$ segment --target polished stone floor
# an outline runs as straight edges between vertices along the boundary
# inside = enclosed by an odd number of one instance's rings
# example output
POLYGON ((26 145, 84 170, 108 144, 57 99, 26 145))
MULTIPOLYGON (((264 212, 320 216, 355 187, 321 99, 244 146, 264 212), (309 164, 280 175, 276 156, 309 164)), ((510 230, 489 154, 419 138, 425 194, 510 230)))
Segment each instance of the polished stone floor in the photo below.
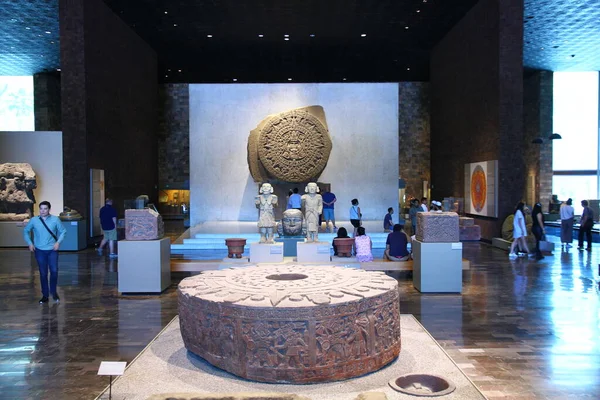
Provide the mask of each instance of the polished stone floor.
MULTIPOLYGON (((482 391, 491 399, 535 399, 600 398, 600 306, 598 284, 600 246, 595 244, 592 252, 564 251, 558 250, 540 262, 524 259, 509 260, 505 252, 481 243, 466 243, 463 255, 471 261, 471 270, 464 272, 464 295, 443 295, 421 294, 414 289, 409 275, 394 275, 400 282, 402 312, 414 315, 482 391)), ((116 286, 118 261, 99 255, 91 249, 76 253, 60 253, 59 304, 39 305, 40 291, 36 264, 28 251, 21 249, 0 249, 0 399, 93 399, 107 385, 107 378, 96 375, 100 360, 131 361, 177 313, 176 284, 185 274, 174 275, 174 284, 160 296, 120 296, 116 286)))

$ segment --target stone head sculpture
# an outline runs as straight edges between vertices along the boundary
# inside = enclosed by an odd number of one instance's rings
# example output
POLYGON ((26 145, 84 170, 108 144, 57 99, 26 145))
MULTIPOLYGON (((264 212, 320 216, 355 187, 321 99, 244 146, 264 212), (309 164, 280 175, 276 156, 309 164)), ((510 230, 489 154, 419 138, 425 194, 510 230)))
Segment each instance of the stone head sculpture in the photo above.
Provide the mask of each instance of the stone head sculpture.
POLYGON ((282 221, 278 225, 278 234, 281 236, 302 236, 306 234, 306 226, 304 222, 304 217, 301 211, 296 209, 287 209, 283 213, 282 221))
POLYGON ((319 193, 320 191, 320 190, 317 184, 313 182, 310 183, 309 182, 305 188, 305 192, 311 194, 319 193))
POLYGON ((263 183, 261 186, 260 190, 260 194, 269 194, 273 193, 273 188, 271 184, 269 183, 263 183))

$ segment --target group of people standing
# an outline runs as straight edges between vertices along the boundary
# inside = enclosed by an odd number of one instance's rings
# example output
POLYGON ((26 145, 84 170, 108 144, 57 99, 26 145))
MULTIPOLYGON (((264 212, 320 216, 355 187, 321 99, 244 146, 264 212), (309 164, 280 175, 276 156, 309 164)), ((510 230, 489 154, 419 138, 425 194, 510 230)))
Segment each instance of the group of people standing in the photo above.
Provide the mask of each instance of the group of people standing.
MULTIPOLYGON (((578 250, 584 250, 584 238, 587 240, 587 248, 585 248, 588 252, 592 250, 592 230, 594 223, 594 212, 589 206, 589 202, 586 200, 582 200, 581 203, 583 210, 581 217, 578 238, 578 250)), ((565 203, 561 204, 560 210, 561 230, 561 244, 567 248, 572 247, 574 218, 574 209, 572 205, 572 200, 570 197, 565 203)))

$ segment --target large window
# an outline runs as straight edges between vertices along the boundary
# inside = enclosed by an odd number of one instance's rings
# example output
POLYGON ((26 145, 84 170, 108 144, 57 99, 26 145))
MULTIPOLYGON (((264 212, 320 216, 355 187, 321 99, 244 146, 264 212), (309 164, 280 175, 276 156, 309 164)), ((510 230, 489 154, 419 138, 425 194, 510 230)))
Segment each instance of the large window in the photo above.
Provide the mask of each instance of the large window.
POLYGON ((34 123, 33 84, 33 76, 0 76, 0 131, 31 131, 35 130, 34 123))
POLYGON ((555 173, 553 180, 553 193, 558 195, 559 200, 565 200, 569 197, 573 198, 576 211, 581 211, 579 204, 582 199, 599 199, 598 186, 598 143, 599 72, 554 72, 553 113, 553 123, 554 131, 562 136, 561 140, 553 141, 553 169, 555 173))

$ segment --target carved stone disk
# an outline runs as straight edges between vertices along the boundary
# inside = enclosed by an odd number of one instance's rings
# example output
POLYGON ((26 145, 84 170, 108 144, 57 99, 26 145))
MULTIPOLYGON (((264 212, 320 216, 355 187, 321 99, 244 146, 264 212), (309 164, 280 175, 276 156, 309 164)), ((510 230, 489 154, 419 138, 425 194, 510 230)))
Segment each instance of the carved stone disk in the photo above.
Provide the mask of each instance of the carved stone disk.
POLYGON ((214 365, 241 377, 264 382, 308 383, 334 381, 358 376, 378 370, 395 359, 401 350, 399 297, 397 282, 383 273, 329 266, 265 265, 206 272, 183 280, 179 285, 178 294, 181 334, 187 349, 214 365))

